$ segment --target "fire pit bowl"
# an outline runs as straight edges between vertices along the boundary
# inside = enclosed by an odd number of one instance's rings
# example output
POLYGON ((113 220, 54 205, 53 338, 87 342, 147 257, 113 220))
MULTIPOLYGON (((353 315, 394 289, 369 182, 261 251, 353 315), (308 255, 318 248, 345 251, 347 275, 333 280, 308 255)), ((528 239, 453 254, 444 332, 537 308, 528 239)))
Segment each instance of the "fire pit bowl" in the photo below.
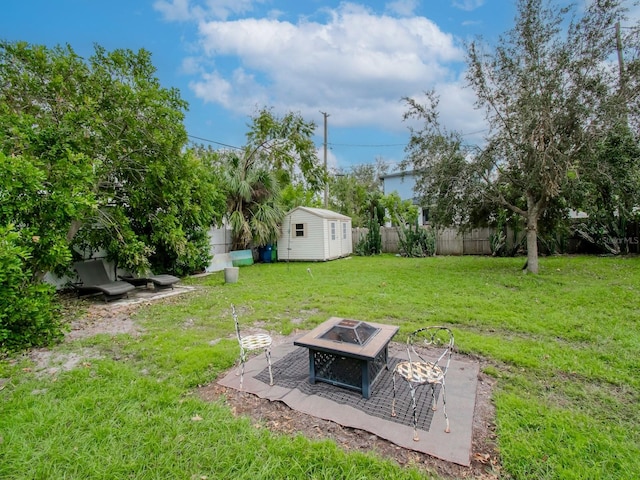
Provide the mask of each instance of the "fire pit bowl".
POLYGON ((372 326, 364 322, 354 320, 344 319, 330 328, 326 333, 320 336, 319 338, 340 342, 363 346, 367 344, 381 329, 372 326))

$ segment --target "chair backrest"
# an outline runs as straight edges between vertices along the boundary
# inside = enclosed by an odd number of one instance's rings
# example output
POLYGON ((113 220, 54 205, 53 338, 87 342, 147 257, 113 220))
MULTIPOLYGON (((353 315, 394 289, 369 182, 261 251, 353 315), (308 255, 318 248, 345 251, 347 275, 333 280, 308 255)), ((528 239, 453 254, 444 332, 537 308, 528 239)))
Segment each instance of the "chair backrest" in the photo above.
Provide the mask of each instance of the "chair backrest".
POLYGON ((407 353, 410 362, 420 359, 420 361, 437 365, 442 369, 445 375, 449 365, 454 346, 454 337, 452 332, 449 328, 441 326, 431 326, 419 329, 411 333, 407 339, 407 353), (433 352, 439 355, 435 361, 423 357, 422 349, 433 352))
POLYGON ((74 268, 78 274, 83 284, 89 286, 107 284, 112 282, 107 273, 103 260, 92 260, 90 261, 78 262, 74 264, 74 268))
POLYGON ((241 339, 240 328, 238 318, 234 304, 231 304, 232 315, 234 320, 236 334, 239 342, 241 339))

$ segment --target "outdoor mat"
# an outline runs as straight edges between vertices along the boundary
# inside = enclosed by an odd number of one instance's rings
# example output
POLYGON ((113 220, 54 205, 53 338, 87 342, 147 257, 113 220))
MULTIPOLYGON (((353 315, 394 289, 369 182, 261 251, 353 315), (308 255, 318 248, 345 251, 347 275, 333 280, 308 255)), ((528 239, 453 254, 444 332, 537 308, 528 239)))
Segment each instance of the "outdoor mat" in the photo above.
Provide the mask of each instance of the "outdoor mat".
MULTIPOLYGON (((308 350, 304 348, 297 348, 272 365, 275 385, 291 389, 297 389, 305 395, 315 395, 342 405, 348 405, 369 415, 387 420, 413 428, 413 409, 411 403, 410 390, 406 381, 399 377, 396 378, 396 417, 391 417, 390 412, 393 396, 393 384, 392 374, 385 375, 382 371, 373 385, 372 392, 369 399, 363 398, 360 392, 337 387, 328 383, 320 382, 313 384, 309 383, 309 359, 308 350)), ((428 431, 433 417, 433 410, 429 408, 422 408, 417 411, 417 422, 420 429, 428 431)), ((426 386, 416 389, 416 405, 431 405, 431 387, 426 386)), ((267 366, 255 378, 265 384, 269 384, 269 374, 267 366)), ((401 359, 392 356, 388 362, 390 373, 401 359)), ((439 401, 440 385, 436 390, 436 397, 439 401)))
MULTIPOLYGON (((404 359, 403 351, 395 353, 390 348, 389 371, 383 369, 373 385, 370 399, 364 399, 360 393, 321 382, 310 384, 308 380, 309 357, 307 349, 295 346, 291 343, 272 347, 272 365, 274 385, 270 386, 266 359, 263 354, 252 357, 245 365, 243 390, 269 400, 284 402, 294 410, 338 423, 343 426, 365 430, 400 446, 469 467, 477 379, 479 367, 477 362, 452 359, 447 378, 447 411, 451 426, 451 433, 446 433, 439 388, 435 391, 438 399, 438 410, 434 413, 431 408, 431 386, 419 387, 417 391, 419 442, 413 441, 413 422, 410 392, 407 384, 401 377, 396 377, 396 417, 391 417, 391 404, 393 396, 392 371, 397 362, 404 359)), ((239 389, 239 378, 236 368, 217 382, 229 388, 239 389)))

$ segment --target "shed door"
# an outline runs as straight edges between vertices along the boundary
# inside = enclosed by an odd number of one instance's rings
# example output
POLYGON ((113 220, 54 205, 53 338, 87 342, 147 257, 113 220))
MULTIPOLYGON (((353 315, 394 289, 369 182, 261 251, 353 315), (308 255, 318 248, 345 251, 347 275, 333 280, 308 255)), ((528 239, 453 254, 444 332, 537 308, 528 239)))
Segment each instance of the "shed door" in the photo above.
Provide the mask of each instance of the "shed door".
POLYGON ((329 222, 329 233, 328 231, 329 239, 329 258, 334 258, 340 255, 340 241, 338 231, 338 222, 334 220, 329 222))

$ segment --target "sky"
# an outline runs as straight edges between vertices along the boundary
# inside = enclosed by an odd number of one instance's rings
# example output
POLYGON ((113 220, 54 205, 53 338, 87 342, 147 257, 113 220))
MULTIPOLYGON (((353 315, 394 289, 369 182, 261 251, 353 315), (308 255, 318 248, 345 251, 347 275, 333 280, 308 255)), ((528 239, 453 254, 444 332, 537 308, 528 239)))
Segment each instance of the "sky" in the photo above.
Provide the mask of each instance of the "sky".
POLYGON ((471 144, 480 142, 485 126, 482 113, 474 109, 474 92, 465 86, 465 43, 480 37, 490 44, 513 25, 515 2, 511 0, 403 0, 375 1, 281 0, 1 0, 0 29, 1 39, 50 46, 69 44, 76 53, 88 59, 96 43, 110 51, 118 48, 150 50, 158 79, 164 87, 180 89, 181 97, 190 104, 184 123, 191 140, 218 148, 244 145, 251 116, 265 106, 280 116, 293 111, 317 125, 314 139, 321 162, 324 156, 324 112, 327 123, 328 167, 348 171, 354 166, 385 160, 393 169, 403 158, 410 131, 402 116, 408 109, 402 98, 423 98, 423 93, 434 88, 440 98, 441 121, 448 129, 460 131, 471 144))

